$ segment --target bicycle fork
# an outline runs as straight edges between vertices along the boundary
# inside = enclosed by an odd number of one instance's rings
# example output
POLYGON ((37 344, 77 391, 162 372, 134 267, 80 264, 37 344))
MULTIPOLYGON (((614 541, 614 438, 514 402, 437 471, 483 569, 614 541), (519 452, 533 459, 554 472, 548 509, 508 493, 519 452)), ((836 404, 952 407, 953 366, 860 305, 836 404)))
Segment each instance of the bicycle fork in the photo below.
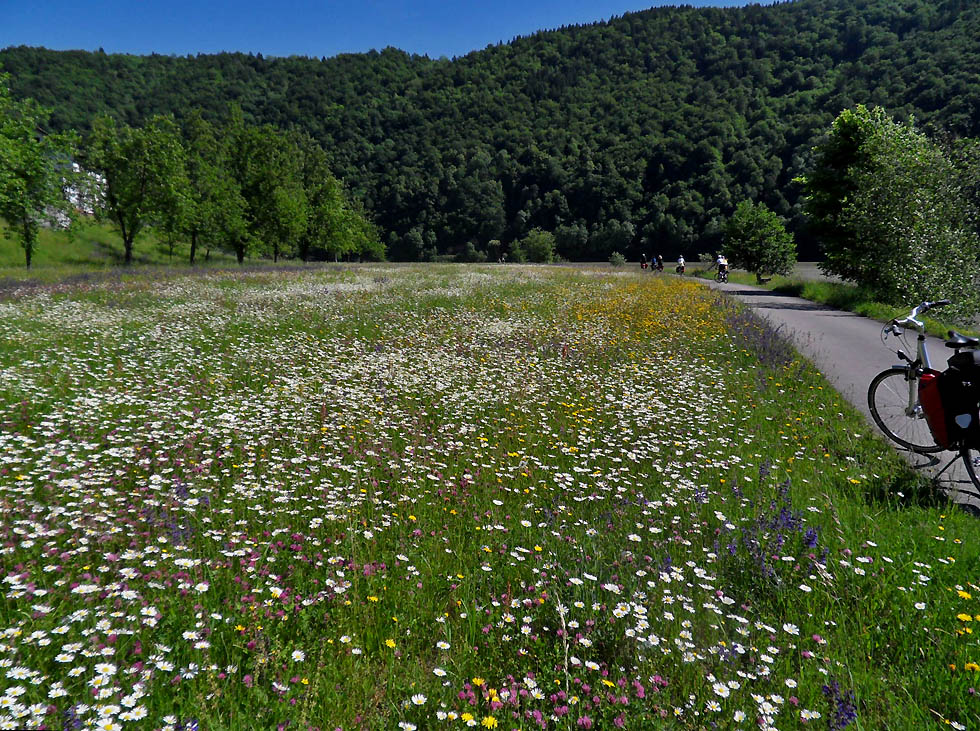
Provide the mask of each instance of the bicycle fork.
POLYGON ((922 414, 918 398, 918 378, 914 369, 908 366, 906 369, 905 379, 908 386, 908 400, 905 412, 907 417, 912 418, 920 418, 922 414))
POLYGON ((929 369, 928 354, 924 349, 925 337, 921 332, 918 336, 918 351, 921 355, 914 360, 910 359, 905 353, 899 350, 896 355, 906 363, 898 366, 905 369, 905 379, 908 385, 908 402, 905 411, 907 418, 925 418, 919 400, 917 387, 922 370, 929 369))

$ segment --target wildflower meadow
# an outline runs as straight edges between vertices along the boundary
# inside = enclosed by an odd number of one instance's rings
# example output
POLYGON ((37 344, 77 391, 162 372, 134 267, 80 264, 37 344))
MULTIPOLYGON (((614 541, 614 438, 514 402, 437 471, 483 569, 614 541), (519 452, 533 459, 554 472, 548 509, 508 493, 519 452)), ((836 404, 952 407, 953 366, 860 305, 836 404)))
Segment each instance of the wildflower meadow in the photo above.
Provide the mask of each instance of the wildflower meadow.
POLYGON ((980 555, 976 520, 941 501, 786 342, 746 311, 696 282, 646 273, 553 267, 360 265, 245 272, 160 273, 6 288, 0 294, 0 728, 94 729, 439 729, 980 728, 980 555))

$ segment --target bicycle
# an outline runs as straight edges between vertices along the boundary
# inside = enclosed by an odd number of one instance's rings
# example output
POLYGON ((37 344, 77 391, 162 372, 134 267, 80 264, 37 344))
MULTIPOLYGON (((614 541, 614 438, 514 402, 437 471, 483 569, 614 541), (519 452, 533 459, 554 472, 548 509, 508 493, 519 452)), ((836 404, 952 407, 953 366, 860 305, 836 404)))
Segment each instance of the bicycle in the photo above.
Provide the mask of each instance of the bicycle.
MULTIPOLYGON (((881 339, 885 345, 888 335, 893 335, 901 341, 905 349, 899 348, 895 353, 902 362, 882 371, 873 378, 868 390, 868 404, 873 420, 887 437, 909 450, 917 453, 928 454, 949 450, 958 452, 975 487, 980 491, 980 450, 959 441, 945 446, 938 443, 926 419, 926 413, 920 401, 920 384, 924 375, 937 376, 942 374, 933 369, 926 346, 925 325, 917 318, 929 310, 950 304, 949 299, 935 302, 924 302, 914 308, 906 317, 894 319, 882 328, 881 339), (912 358, 905 350, 911 350, 905 334, 908 329, 916 331, 916 358, 912 358)), ((961 348, 976 351, 980 348, 980 339, 965 336, 951 330, 944 345, 956 351, 953 358, 959 357, 961 348)))
POLYGON ((716 281, 720 283, 728 283, 728 272, 727 268, 723 269, 720 268, 716 275, 716 281))

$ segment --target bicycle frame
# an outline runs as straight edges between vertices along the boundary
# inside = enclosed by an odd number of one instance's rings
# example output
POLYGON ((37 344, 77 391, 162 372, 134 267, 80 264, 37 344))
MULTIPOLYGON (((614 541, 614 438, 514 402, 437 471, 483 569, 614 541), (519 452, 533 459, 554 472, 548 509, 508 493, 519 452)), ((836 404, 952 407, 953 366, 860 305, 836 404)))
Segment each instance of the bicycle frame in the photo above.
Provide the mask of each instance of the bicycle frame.
POLYGON ((902 368, 906 370, 906 380, 909 386, 908 403, 906 407, 906 415, 912 417, 921 409, 918 398, 917 385, 922 372, 933 369, 926 345, 925 324, 916 318, 922 313, 937 306, 949 303, 944 301, 934 303, 924 302, 912 310, 905 318, 892 320, 890 324, 885 326, 882 331, 882 341, 887 334, 893 334, 897 337, 904 338, 904 328, 914 329, 917 333, 916 356, 914 360, 900 348, 895 352, 904 363, 896 364, 896 368, 902 368))
POLYGON ((924 307, 920 305, 912 310, 910 314, 905 318, 893 320, 890 324, 883 328, 883 334, 893 334, 900 338, 904 335, 903 328, 910 328, 917 331, 916 357, 914 361, 900 348, 896 354, 908 365, 896 364, 902 367, 910 367, 926 369, 931 369, 931 361, 925 345, 926 340, 924 323, 915 318, 924 307))

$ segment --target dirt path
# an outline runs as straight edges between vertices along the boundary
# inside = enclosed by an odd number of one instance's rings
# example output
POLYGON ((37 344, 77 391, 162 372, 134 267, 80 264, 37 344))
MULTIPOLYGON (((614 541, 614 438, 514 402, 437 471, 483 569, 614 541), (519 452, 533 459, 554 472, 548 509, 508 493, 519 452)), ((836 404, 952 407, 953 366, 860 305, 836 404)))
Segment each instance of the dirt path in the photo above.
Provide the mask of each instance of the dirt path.
MULTIPOLYGON (((881 323, 873 320, 802 299, 755 287, 737 284, 723 284, 707 281, 710 286, 720 289, 750 306, 791 338, 799 351, 813 362, 835 388, 873 424, 867 404, 867 388, 874 376, 882 370, 899 362, 892 347, 886 348, 880 341, 881 323)), ((959 458, 938 480, 955 501, 980 512, 980 496, 976 492, 959 458)), ((900 450, 914 468, 933 478, 954 455, 942 452, 935 458, 900 450)), ((930 337, 926 343, 934 367, 944 368, 950 352, 939 338, 930 337)))

